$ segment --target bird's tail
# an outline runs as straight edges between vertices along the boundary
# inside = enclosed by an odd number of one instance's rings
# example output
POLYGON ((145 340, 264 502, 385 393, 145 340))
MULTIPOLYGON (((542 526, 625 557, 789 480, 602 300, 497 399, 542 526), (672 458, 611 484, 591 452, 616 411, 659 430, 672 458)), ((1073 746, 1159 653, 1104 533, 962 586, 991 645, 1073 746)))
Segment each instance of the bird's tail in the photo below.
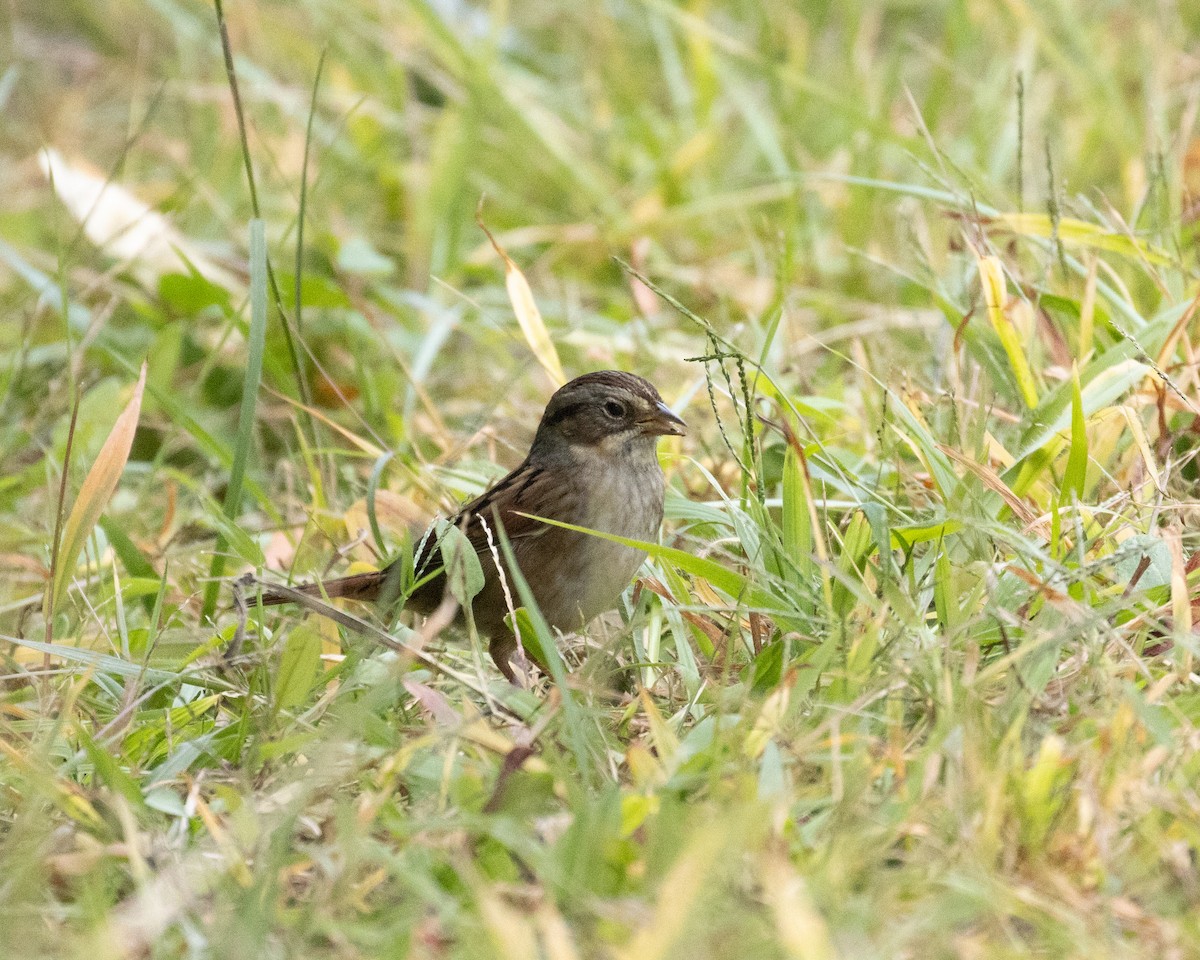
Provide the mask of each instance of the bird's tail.
MULTIPOLYGON (((375 600, 380 596, 390 576, 388 568, 321 582, 316 582, 297 586, 289 589, 308 596, 324 599, 346 598, 360 600, 375 600)), ((261 601, 264 606, 273 606, 293 602, 293 596, 264 588, 261 601)))

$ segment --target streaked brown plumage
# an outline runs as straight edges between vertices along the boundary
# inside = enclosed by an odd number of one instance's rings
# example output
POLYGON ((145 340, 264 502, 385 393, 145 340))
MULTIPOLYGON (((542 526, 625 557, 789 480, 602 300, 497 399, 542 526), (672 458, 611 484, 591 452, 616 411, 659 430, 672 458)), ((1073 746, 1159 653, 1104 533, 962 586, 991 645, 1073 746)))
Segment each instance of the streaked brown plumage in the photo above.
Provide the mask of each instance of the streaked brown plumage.
MULTIPOLYGON (((528 582, 542 614, 553 629, 576 631, 598 614, 612 608, 644 559, 645 552, 543 523, 522 514, 530 514, 643 541, 656 539, 663 514, 664 482, 655 447, 659 436, 684 434, 685 424, 665 405, 655 388, 641 377, 618 371, 599 371, 572 380, 554 394, 544 412, 531 449, 523 463, 479 497, 466 504, 452 522, 461 529, 480 558, 486 582, 470 606, 479 633, 490 638, 490 653, 505 677, 516 681, 510 660, 516 651, 515 639, 503 621, 509 610, 482 518, 490 525, 495 543, 498 520, 511 543, 516 564, 528 582)), ((382 570, 304 586, 301 591, 310 595, 374 601, 400 595, 402 564, 397 560, 382 570)), ((438 571, 407 598, 405 606, 428 615, 442 602, 447 586, 437 545, 429 535, 414 556, 415 580, 438 571)), ((269 605, 288 601, 267 591, 262 601, 269 605)), ((517 605, 521 604, 509 577, 509 588, 517 605)))

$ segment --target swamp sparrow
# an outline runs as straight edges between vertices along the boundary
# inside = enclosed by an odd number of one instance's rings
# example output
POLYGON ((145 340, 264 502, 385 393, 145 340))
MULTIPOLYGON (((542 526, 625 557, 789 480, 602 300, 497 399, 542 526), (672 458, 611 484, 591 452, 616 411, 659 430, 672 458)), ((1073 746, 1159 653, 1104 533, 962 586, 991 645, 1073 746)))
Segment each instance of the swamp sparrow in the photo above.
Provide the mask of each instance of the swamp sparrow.
MULTIPOLYGON (((518 650, 516 639, 504 620, 510 610, 504 587, 515 597, 516 589, 500 554, 497 527, 501 526, 510 541, 514 558, 550 628, 562 631, 578 630, 598 614, 612 608, 646 556, 643 551, 586 534, 542 523, 528 515, 543 517, 631 539, 649 541, 657 538, 664 507, 664 480, 655 448, 659 436, 685 434, 685 423, 665 405, 656 389, 644 379, 621 371, 601 371, 580 376, 556 390, 543 414, 533 444, 523 463, 480 496, 466 504, 452 521, 478 555, 485 584, 471 602, 473 620, 480 634, 490 638, 489 653, 505 677, 516 683, 511 660, 518 650)), ((398 559, 381 570, 308 585, 299 589, 310 596, 376 601, 400 598, 404 565, 398 559)), ((449 588, 436 537, 427 533, 416 549, 413 564, 414 588, 404 601, 407 607, 427 615, 440 605, 449 588)), ((261 599, 267 606, 289 601, 267 590, 261 599)))

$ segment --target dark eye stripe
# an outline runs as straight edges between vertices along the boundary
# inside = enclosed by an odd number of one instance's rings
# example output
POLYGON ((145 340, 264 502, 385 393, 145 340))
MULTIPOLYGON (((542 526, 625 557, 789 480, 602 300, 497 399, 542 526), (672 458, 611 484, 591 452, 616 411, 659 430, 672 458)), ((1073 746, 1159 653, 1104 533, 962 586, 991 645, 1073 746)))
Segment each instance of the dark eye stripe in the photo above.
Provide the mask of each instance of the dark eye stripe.
POLYGON ((582 409, 590 405, 585 401, 577 401, 563 407, 556 411, 545 421, 546 425, 553 425, 569 418, 582 409))

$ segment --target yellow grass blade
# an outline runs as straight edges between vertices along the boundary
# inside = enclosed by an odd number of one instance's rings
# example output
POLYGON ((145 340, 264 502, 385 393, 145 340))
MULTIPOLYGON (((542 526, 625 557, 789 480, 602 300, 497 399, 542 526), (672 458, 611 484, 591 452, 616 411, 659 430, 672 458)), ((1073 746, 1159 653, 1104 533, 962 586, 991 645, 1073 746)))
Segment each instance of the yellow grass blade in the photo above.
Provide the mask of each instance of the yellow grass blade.
POLYGON ((1094 256, 1089 258, 1085 289, 1080 309, 1077 361, 1081 364, 1086 364, 1092 354, 1097 283, 1097 260, 1094 256))
POLYGON ((679 955, 676 951, 677 941, 686 931, 689 914, 699 905, 701 895, 708 885, 710 874, 715 867, 726 841, 728 827, 720 823, 714 823, 689 838, 689 842, 659 887, 660 892, 654 910, 626 945, 612 954, 620 960, 658 960, 679 955))
POLYGON ((833 960, 838 957, 828 926, 809 891, 803 875, 783 854, 772 848, 767 850, 760 859, 764 898, 772 909, 780 938, 788 956, 800 960, 833 960))
MULTIPOLYGON (((1086 249, 1106 251, 1145 261, 1156 266, 1169 266, 1174 262, 1168 253, 1149 244, 1130 234, 1111 232, 1100 226, 1072 218, 1059 218, 1057 225, 1057 238, 1066 245, 1086 249)), ((998 216, 995 220, 1017 235, 1049 238, 1055 235, 1055 224, 1047 213, 1005 213, 998 216)))
POLYGON ((551 337, 534 299, 530 286, 520 270, 483 222, 481 215, 477 213, 477 222, 505 264, 506 288, 519 324, 527 342, 538 361, 558 387, 566 382, 566 377, 551 337))
MULTIPOLYGON (((1187 582, 1186 564, 1184 560, 1180 529, 1176 524, 1163 530, 1163 538, 1169 549, 1172 567, 1171 574, 1171 600, 1174 632, 1176 636, 1189 637, 1193 636, 1193 624, 1191 596, 1187 582)), ((1178 668, 1180 678, 1188 678, 1193 670, 1193 654, 1185 645, 1181 645, 1178 668)))
POLYGON ((1142 458, 1143 464, 1153 483, 1154 491, 1147 491, 1146 502, 1152 501, 1155 493, 1161 494, 1165 492, 1163 482, 1141 420, 1136 411, 1128 405, 1122 405, 1120 409, 1128 425, 1136 447, 1142 458))
POLYGON ((989 319, 997 333, 1008 358, 1024 402, 1031 409, 1038 405, 1037 391, 1025 352, 1015 327, 1009 320, 1006 310, 1008 300, 1001 261, 995 256, 977 255, 978 266, 989 319))
POLYGON ((65 593, 83 546, 116 488, 128 458, 138 422, 146 377, 146 366, 144 362, 129 403, 119 416, 85 479, 65 524, 55 569, 52 589, 47 598, 47 610, 57 608, 65 593))
POLYGON ((679 740, 656 706, 648 691, 643 689, 640 695, 644 713, 647 719, 651 740, 659 758, 669 768, 673 763, 680 746, 679 740))

